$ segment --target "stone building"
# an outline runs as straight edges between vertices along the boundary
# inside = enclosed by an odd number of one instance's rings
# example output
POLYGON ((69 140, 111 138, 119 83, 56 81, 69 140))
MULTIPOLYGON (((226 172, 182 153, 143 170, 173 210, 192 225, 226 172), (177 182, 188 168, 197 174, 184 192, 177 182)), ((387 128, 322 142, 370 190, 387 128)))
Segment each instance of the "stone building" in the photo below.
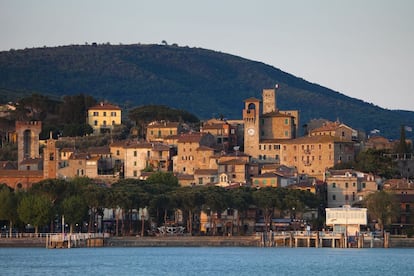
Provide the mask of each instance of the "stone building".
POLYGON ((149 124, 148 124, 146 132, 146 140, 149 142, 164 142, 165 137, 176 135, 180 133, 182 128, 181 129, 181 124, 177 122, 170 122, 163 121, 159 122, 153 122, 149 124))
POLYGON ((245 106, 243 110, 244 132, 244 152, 256 159, 278 162, 280 153, 280 146, 281 141, 294 139, 297 135, 299 116, 299 111, 278 111, 276 104, 276 89, 264 89, 262 94, 263 98, 263 114, 261 110, 260 100, 255 98, 250 98, 245 100, 245 106))
POLYGON ((348 205, 352 205, 363 200, 368 194, 378 191, 378 185, 373 174, 368 174, 352 170, 327 170, 325 176, 325 180, 327 188, 327 206, 330 208, 342 207, 348 205))
POLYGON ((177 142, 177 154, 174 158, 174 165, 173 172, 180 174, 188 174, 193 175, 197 169, 213 169, 218 167, 215 161, 214 155, 215 153, 213 148, 216 144, 215 137, 211 134, 207 133, 194 132, 196 133, 188 133, 179 135, 177 142))
POLYGON ((109 132, 117 125, 121 125, 121 109, 117 106, 107 103, 101 102, 101 103, 92 107, 88 108, 87 118, 87 122, 93 129, 95 134, 109 132))

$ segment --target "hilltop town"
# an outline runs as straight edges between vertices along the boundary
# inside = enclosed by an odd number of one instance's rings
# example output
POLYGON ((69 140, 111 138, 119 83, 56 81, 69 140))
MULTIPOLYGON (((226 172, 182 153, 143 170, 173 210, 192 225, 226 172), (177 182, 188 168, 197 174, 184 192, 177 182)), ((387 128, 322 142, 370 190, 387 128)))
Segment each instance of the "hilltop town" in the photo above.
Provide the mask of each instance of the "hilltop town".
MULTIPOLYGON (((392 217, 392 223, 383 221, 395 235, 412 231, 410 206, 414 201, 414 188, 410 180, 413 176, 414 164, 410 149, 411 141, 402 140, 407 150, 403 152, 397 150, 401 145, 401 141, 392 141, 377 135, 367 137, 340 121, 317 120, 306 123, 306 133, 300 137, 300 110, 281 110, 277 108, 277 87, 263 90, 261 99, 253 98, 245 99, 241 119, 213 118, 202 122, 198 130, 181 121, 158 120, 146 125, 142 134, 120 140, 111 139, 107 145, 82 149, 76 147, 76 137, 50 137, 44 141, 39 139, 42 128, 42 120, 16 121, 12 136, 18 148, 17 162, 4 160, 0 162, 0 184, 5 184, 14 191, 29 190, 38 183, 53 179, 68 181, 81 178, 90 179, 94 184, 109 187, 123 181, 146 181, 154 175, 162 173, 173 175, 180 187, 220 187, 227 190, 243 187, 259 190, 278 188, 297 190, 312 194, 319 200, 317 206, 306 206, 299 209, 297 202, 287 207, 276 216, 274 210, 269 217, 276 228, 285 229, 292 228, 305 229, 306 225, 324 215, 324 208, 341 208, 345 206, 366 207, 363 202, 369 195, 385 190, 393 195, 398 201, 399 212, 392 217), (366 170, 360 170, 346 165, 353 164, 360 154, 373 151, 390 164, 395 164, 395 173, 389 179, 374 166, 366 170)), ((94 131, 89 137, 100 137, 105 133, 110 135, 114 128, 123 124, 122 109, 115 105, 103 102, 88 108, 87 123, 94 131)), ((253 231, 269 224, 264 213, 255 211, 250 225, 253 231)), ((205 231, 213 226, 208 222, 213 214, 199 217, 199 228, 205 231)), ((214 215, 217 219, 222 218, 235 220, 235 213, 227 208, 214 215)), ((379 218, 371 217, 369 225, 375 228, 379 218)), ((322 223, 322 227, 334 227, 335 223, 329 225, 322 223)), ((108 219, 114 220, 115 215, 107 214, 108 219)), ((104 231, 102 222, 98 230, 104 231)), ((173 224, 179 221, 176 215, 173 224)))

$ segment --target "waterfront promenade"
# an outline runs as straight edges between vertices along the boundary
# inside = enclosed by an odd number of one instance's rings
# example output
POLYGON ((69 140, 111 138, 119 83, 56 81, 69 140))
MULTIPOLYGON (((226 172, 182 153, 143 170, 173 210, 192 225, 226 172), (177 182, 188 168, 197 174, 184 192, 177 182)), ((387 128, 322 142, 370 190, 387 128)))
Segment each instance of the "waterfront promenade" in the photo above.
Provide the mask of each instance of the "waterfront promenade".
MULTIPOLYGON (((298 231, 294 232, 271 232, 266 235, 260 232, 253 235, 245 236, 190 236, 184 235, 180 236, 130 237, 113 237, 105 236, 101 234, 85 233, 69 235, 55 234, 22 234, 11 237, 13 238, 2 236, 0 239, 0 247, 38 247, 59 248, 82 247, 191 247, 287 247, 346 248, 350 247, 355 248, 380 248, 384 247, 384 239, 370 235, 363 235, 359 240, 353 240, 349 243, 345 243, 345 239, 343 235, 339 234, 320 232, 315 232, 298 231), (70 245, 64 242, 71 241, 70 245)), ((414 238, 409 238, 402 236, 389 236, 388 247, 393 248, 409 247, 414 248, 414 238)))

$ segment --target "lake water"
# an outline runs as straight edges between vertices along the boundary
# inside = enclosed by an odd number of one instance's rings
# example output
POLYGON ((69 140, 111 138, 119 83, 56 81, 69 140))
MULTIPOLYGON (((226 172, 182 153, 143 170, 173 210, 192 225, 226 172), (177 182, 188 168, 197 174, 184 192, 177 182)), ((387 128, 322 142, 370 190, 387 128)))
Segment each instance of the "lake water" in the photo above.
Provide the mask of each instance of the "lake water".
POLYGON ((215 247, 181 247, 177 248, 159 247, 150 248, 83 248, 61 249, 23 248, 0 248, 0 275, 118 275, 223 275, 315 275, 353 275, 414 275, 414 249, 343 249, 321 248, 291 248, 215 247))

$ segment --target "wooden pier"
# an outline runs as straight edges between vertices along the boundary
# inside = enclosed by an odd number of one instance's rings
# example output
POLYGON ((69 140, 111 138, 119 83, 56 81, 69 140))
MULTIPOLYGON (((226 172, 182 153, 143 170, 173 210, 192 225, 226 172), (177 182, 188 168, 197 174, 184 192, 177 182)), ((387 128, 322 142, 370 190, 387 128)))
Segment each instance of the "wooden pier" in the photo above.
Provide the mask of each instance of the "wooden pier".
POLYGON ((265 247, 311 247, 320 248, 324 247, 339 248, 366 248, 383 247, 387 248, 389 243, 389 237, 388 233, 382 238, 375 237, 370 234, 366 234, 362 233, 357 236, 348 237, 341 233, 318 231, 302 231, 274 232, 265 232, 258 234, 261 235, 260 246, 265 247))
POLYGON ((108 234, 98 233, 79 233, 75 234, 63 233, 57 234, 50 234, 46 236, 46 248, 67 248, 90 247, 104 247, 104 240, 110 236, 108 234))

